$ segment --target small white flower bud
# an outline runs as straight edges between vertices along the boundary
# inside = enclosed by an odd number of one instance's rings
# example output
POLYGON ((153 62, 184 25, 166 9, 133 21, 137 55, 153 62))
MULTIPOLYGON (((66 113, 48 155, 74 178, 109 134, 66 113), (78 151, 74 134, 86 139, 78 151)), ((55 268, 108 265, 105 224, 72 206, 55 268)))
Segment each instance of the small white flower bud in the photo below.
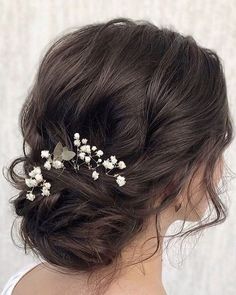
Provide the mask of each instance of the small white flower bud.
POLYGON ((51 183, 47 182, 46 181, 43 185, 45 188, 50 189, 51 187, 51 183))
POLYGON ((43 177, 42 174, 37 174, 36 173, 35 178, 38 183, 43 181, 43 177))
POLYGON ((85 156, 85 162, 88 163, 92 160, 91 159, 89 156, 85 156))
POLYGON ((35 177, 35 172, 32 170, 29 174, 30 177, 35 177))
POLYGON ((42 187, 42 195, 45 196, 49 196, 50 195, 50 191, 45 187, 42 187))
POLYGON ((99 157, 103 155, 103 151, 102 150, 98 150, 96 153, 97 156, 99 157))
POLYGON ((82 141, 83 144, 86 144, 88 140, 85 138, 83 138, 82 141))
POLYGON ((109 164, 108 160, 104 160, 102 164, 105 168, 108 168, 108 162, 109 164))
POLYGON ((29 174, 30 177, 34 177, 38 174, 41 174, 41 168, 37 166, 38 167, 34 167, 33 169, 29 174))
POLYGON ((26 194, 26 198, 31 201, 33 201, 35 199, 35 195, 31 192, 30 192, 26 194))
POLYGON ((98 148, 96 146, 92 146, 91 150, 92 149, 94 151, 98 148))
POLYGON ((87 150, 86 145, 82 145, 81 147, 80 145, 80 151, 85 152, 86 152, 86 148, 87 150))
POLYGON ((74 145, 76 146, 80 146, 81 143, 79 139, 75 139, 77 140, 74 140, 74 145))
POLYGON ((51 168, 51 163, 48 161, 47 160, 44 164, 44 167, 48 170, 52 169, 51 168))
POLYGON ((85 154, 86 153, 82 152, 80 153, 79 154, 79 158, 82 160, 84 160, 85 154))
POLYGON ((122 186, 126 183, 125 178, 125 177, 118 175, 116 181, 120 187, 121 186, 122 186))
POLYGON ((112 156, 110 157, 112 164, 116 164, 117 161, 116 156, 112 156))
POLYGON ((95 170, 92 174, 92 176, 94 180, 98 179, 99 173, 96 171, 95 170))
POLYGON ((63 167, 64 166, 62 162, 58 160, 54 161, 53 161, 52 165, 55 169, 59 169, 63 167))
POLYGON ((109 169, 113 169, 114 167, 114 165, 110 162, 108 162, 108 167, 109 169))
POLYGON ((25 182, 28 187, 33 187, 37 186, 37 181, 34 179, 27 178, 26 177, 25 182))
POLYGON ((49 158, 50 154, 48 150, 42 150, 41 153, 41 158, 49 158))
POLYGON ((80 138, 80 134, 79 133, 75 133, 74 135, 74 139, 79 139, 80 138))
POLYGON ((114 166, 108 159, 103 161, 103 166, 108 169, 113 169, 114 167, 114 166))
POLYGON ((126 168, 126 166, 124 162, 125 161, 119 161, 118 165, 120 169, 122 169, 126 168))
POLYGON ((41 169, 38 165, 38 167, 34 167, 34 170, 36 174, 41 174, 41 169))
POLYGON ((86 145, 85 151, 88 153, 91 153, 91 150, 90 145, 86 145))

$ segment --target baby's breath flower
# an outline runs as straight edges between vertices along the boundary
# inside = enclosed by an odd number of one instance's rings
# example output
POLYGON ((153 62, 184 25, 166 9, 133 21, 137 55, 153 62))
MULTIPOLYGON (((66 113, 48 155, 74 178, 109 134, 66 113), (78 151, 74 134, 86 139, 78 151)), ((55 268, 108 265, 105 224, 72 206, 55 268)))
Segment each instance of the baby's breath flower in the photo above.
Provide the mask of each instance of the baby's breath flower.
POLYGON ((102 164, 105 168, 108 168, 108 165, 109 161, 108 160, 104 160, 102 164))
POLYGON ((35 199, 35 195, 31 192, 30 192, 26 194, 26 198, 31 201, 33 201, 35 199))
POLYGON ((43 185, 45 188, 50 189, 51 187, 51 183, 47 182, 46 181, 43 185))
POLYGON ((119 186, 123 186, 126 182, 125 177, 118 175, 116 179, 116 183, 117 182, 119 186))
POLYGON ((98 150, 96 153, 97 156, 99 157, 103 155, 103 151, 102 150, 98 150))
POLYGON ((74 140, 74 145, 76 146, 80 146, 81 143, 79 139, 75 139, 77 140, 74 140))
POLYGON ((119 161, 118 164, 119 168, 122 169, 126 168, 126 163, 125 165, 124 161, 119 161))
POLYGON ((34 175, 41 174, 41 169, 38 165, 37 167, 34 167, 32 171, 31 169, 31 173, 30 171, 29 176, 34 177, 36 176, 34 175))
POLYGON ((75 133, 74 135, 74 139, 79 139, 80 138, 80 134, 79 133, 75 133))
POLYGON ((29 172, 29 176, 31 177, 35 177, 36 173, 32 170, 33 171, 29 172))
POLYGON ((50 154, 48 150, 42 150, 41 153, 41 157, 44 158, 49 158, 50 154))
POLYGON ((28 187, 33 187, 37 186, 37 181, 35 179, 27 178, 26 177, 25 182, 28 187))
POLYGON ((92 151, 94 151, 98 148, 96 146, 92 146, 91 150, 92 148, 92 151))
POLYGON ((93 171, 92 176, 94 180, 98 179, 99 173, 97 171, 93 171))
POLYGON ((86 145, 82 145, 81 147, 80 145, 80 151, 85 152, 86 152, 86 148, 87 150, 86 145))
POLYGON ((103 161, 103 166, 108 169, 113 169, 114 167, 114 166, 108 159, 103 161))
POLYGON ((110 157, 111 161, 112 164, 116 164, 117 161, 116 156, 112 156, 110 157))
POLYGON ((85 162, 88 163, 92 160, 91 159, 89 156, 85 156, 85 162))
POLYGON ((88 140, 85 138, 83 138, 82 141, 83 144, 86 144, 88 140))
POLYGON ((85 156, 85 153, 84 152, 80 152, 79 154, 79 158, 82 160, 84 160, 85 156))
POLYGON ((45 196, 49 196, 50 195, 50 191, 45 187, 43 185, 42 190, 42 195, 45 196))
POLYGON ((37 167, 34 167, 33 171, 37 174, 41 174, 41 169, 38 165, 37 167))
POLYGON ((44 167, 48 170, 52 169, 51 168, 51 164, 50 161, 46 161, 44 164, 44 167))
POLYGON ((111 169, 115 168, 114 167, 114 166, 110 161, 108 164, 108 168, 111 169))
POLYGON ((57 160, 52 162, 52 165, 55 169, 59 169, 63 167, 64 165, 61 161, 57 160))
POLYGON ((35 176, 35 180, 39 183, 43 181, 43 177, 42 174, 36 174, 35 176))
POLYGON ((87 153, 91 153, 91 149, 90 145, 86 145, 86 151, 87 153))
POLYGON ((80 147, 80 151, 88 153, 91 153, 91 150, 90 145, 83 145, 80 147))

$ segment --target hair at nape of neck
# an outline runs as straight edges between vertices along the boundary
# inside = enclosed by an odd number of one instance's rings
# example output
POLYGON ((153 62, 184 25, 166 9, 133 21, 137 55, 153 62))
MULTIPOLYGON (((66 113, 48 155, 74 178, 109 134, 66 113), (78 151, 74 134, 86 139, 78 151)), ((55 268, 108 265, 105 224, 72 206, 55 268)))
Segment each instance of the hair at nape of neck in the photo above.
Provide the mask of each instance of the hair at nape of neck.
MULTIPOLYGON (((67 146, 63 146, 60 141, 57 143, 52 154, 47 150, 41 150, 41 158, 45 158, 46 160, 43 166, 48 170, 52 170, 52 167, 56 169, 63 169, 62 174, 65 168, 64 162, 66 161, 73 166, 74 170, 78 171, 81 165, 86 164, 89 170, 93 170, 92 177, 95 181, 99 178, 99 174, 96 170, 97 167, 101 166, 105 167, 105 174, 112 177, 116 177, 116 181, 119 186, 124 186, 126 182, 125 177, 117 173, 113 175, 109 173, 115 168, 122 169, 126 168, 126 164, 122 161, 118 161, 115 155, 109 156, 111 157, 104 160, 101 158, 104 154, 102 150, 98 150, 96 146, 89 146, 87 138, 80 138, 80 134, 78 132, 74 134, 74 145, 76 148, 76 152, 69 150, 67 146), (96 163, 96 166, 92 166, 92 162, 96 163), (80 163, 77 162, 80 160, 80 163)), ((49 196, 50 194, 51 183, 47 181, 43 178, 42 172, 40 166, 36 166, 29 173, 30 178, 26 178, 25 181, 26 185, 32 189, 27 191, 26 198, 32 202, 35 198, 35 194, 33 193, 33 189, 38 186, 41 187, 41 195, 45 196, 49 196)))

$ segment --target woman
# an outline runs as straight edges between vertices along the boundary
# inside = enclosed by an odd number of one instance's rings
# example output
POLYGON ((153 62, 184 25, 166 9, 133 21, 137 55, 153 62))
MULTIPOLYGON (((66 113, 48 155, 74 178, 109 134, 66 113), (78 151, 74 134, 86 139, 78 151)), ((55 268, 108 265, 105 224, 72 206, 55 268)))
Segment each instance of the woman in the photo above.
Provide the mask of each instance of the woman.
POLYGON ((49 49, 41 63, 33 86, 20 114, 22 132, 24 141, 24 156, 16 159, 9 167, 9 179, 20 191, 18 196, 11 200, 17 215, 21 217, 20 231, 26 250, 30 249, 41 259, 40 263, 22 270, 7 282, 3 294, 71 294, 129 294, 142 295, 166 294, 162 282, 162 242, 168 228, 175 220, 198 221, 191 229, 175 234, 185 235, 224 221, 226 210, 219 196, 218 186, 225 166, 223 153, 232 141, 233 133, 227 98, 226 84, 221 62, 217 54, 212 50, 199 46, 193 38, 166 28, 159 28, 147 21, 136 21, 125 18, 116 18, 107 22, 88 25, 60 37, 49 49), (214 220, 203 219, 206 211, 212 204, 216 214, 214 220), (23 162, 24 176, 17 174, 13 167, 23 162))

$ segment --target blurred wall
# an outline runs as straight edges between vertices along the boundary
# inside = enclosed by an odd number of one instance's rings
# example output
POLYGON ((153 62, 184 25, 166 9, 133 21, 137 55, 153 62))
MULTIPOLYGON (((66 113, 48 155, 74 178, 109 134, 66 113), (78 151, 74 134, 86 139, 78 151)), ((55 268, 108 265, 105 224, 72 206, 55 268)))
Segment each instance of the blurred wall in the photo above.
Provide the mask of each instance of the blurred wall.
MULTIPOLYGON (((74 27, 97 21, 107 20, 113 17, 124 16, 136 19, 147 19, 158 25, 164 25, 172 27, 185 34, 192 34, 196 40, 202 45, 216 50, 224 62, 230 106, 234 117, 236 113, 236 102, 235 98, 236 88, 235 78, 236 74, 236 23, 235 19, 236 9, 236 1, 232 0, 223 1, 217 0, 200 0, 196 1, 186 0, 172 1, 142 0, 119 1, 109 0, 100 1, 58 0, 0 0, 0 134, 0 164, 1 168, 17 156, 22 153, 21 146, 22 142, 18 125, 18 114, 34 77, 39 61, 49 44, 57 35, 74 27)), ((191 241, 185 243, 185 247, 190 248, 187 255, 176 252, 176 247, 169 248, 170 260, 165 254, 163 278, 168 295, 181 295, 185 294, 198 295, 236 295, 236 201, 235 196, 236 188, 235 181, 230 184, 228 193, 230 207, 229 218, 224 224, 207 230, 201 237, 195 246, 191 247, 191 241)), ((10 229, 14 218, 8 203, 10 197, 17 193, 9 185, 1 175, 0 178, 1 183, 0 200, 0 244, 1 248, 0 255, 0 289, 8 277, 20 268, 33 260, 33 258, 25 255, 23 250, 13 245, 10 235, 10 229)), ((234 172, 236 167, 235 146, 235 141, 227 152, 226 158, 234 172)))

